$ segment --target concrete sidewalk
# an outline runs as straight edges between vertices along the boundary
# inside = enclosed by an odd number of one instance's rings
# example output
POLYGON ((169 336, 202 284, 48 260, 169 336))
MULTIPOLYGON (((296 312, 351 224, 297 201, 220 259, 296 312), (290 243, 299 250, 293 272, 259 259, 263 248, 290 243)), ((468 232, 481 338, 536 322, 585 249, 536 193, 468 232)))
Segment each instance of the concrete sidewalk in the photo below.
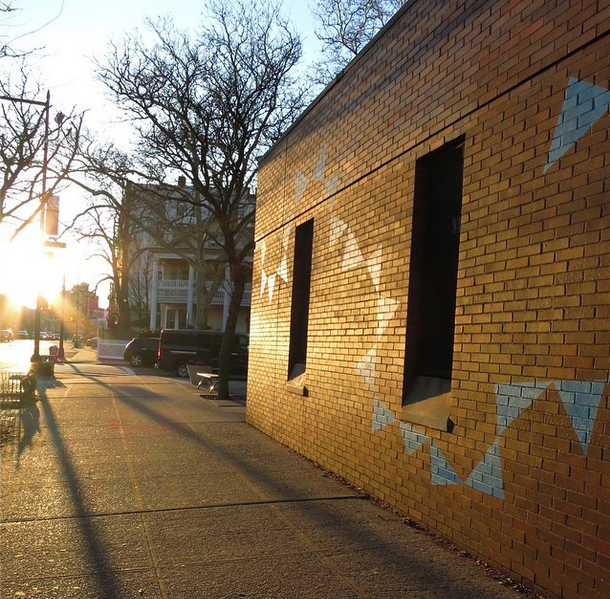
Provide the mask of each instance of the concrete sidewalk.
POLYGON ((514 599, 523 595, 486 575, 482 567, 401 520, 307 461, 245 423, 245 403, 203 399, 189 383, 170 377, 137 375, 113 367, 78 371, 75 367, 48 381, 36 405, 23 411, 18 438, 2 449, 1 502, 2 597, 104 599, 135 598, 303 598, 514 599))

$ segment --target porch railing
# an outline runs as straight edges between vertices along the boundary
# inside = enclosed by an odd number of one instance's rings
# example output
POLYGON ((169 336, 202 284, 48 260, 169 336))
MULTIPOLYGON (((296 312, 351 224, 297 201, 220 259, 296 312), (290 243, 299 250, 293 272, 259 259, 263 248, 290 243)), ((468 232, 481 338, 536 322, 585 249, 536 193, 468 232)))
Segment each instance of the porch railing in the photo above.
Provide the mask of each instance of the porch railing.
MULTIPOLYGON (((187 303, 188 297, 188 280, 175 280, 163 279, 158 281, 157 292, 157 298, 159 302, 168 303, 187 303)), ((222 305, 224 301, 225 290, 221 287, 215 292, 212 302, 213 305, 222 305)), ((247 284, 244 292, 244 296, 242 301, 242 305, 249 306, 251 302, 251 285, 247 284)), ((196 297, 193 293, 193 301, 196 305, 196 297)), ((207 286, 211 286, 210 282, 207 286)))

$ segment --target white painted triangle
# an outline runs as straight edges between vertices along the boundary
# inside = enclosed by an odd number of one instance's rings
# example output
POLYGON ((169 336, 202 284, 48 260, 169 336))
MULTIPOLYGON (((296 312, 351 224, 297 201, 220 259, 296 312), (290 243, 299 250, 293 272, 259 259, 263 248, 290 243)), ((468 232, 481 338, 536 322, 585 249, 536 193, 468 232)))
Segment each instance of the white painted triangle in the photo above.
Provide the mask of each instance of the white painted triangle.
POLYGON ((608 381, 563 381, 558 384, 558 392, 566 412, 570 418, 575 433, 581 445, 584 454, 587 455, 603 392, 608 381))
POLYGON ((284 282, 288 282, 288 275, 287 256, 283 254, 277 273, 278 275, 284 282))
POLYGON ((364 259, 358 245, 354 234, 350 231, 348 234, 348 240, 345 247, 342 268, 343 271, 358 267, 364 263, 364 259))
POLYGON ((468 478, 465 482, 465 485, 503 500, 504 498, 504 493, 503 472, 499 449, 499 439, 496 439, 495 443, 489 448, 468 478))
POLYGON ((437 485, 447 485, 462 484, 461 480, 442 452, 437 448, 433 440, 431 440, 430 447, 430 463, 431 483, 437 485))
POLYGON ((529 381, 509 384, 500 384, 496 385, 497 434, 501 435, 508 426, 516 419, 520 416, 522 412, 530 407, 535 399, 551 385, 554 381, 529 381))
POLYGON ((385 296, 378 296, 377 319, 377 337, 379 338, 390 324, 390 322, 394 317, 400 302, 393 298, 383 297, 385 296))
POLYGON ((375 396, 373 406, 373 417, 372 428, 373 432, 379 431, 395 422, 396 418, 394 414, 387 406, 387 405, 376 397, 375 396))
POLYGON ((285 253, 286 253, 288 248, 291 234, 291 229, 287 226, 284 230, 282 237, 282 248, 285 253))
POLYGON ((399 426, 405 447, 408 455, 412 455, 416 451, 425 443, 430 440, 430 437, 414 429, 412 425, 401 421, 399 421, 399 426))
POLYGON ((544 169, 544 174, 584 135, 589 132, 593 126, 610 108, 610 90, 571 77, 566 88, 561 112, 558 119, 544 169))
POLYGON ((375 361, 377 353, 377 346, 375 345, 360 361, 356 366, 359 373, 364 379, 370 391, 375 392, 375 378, 376 374, 375 365, 375 361))
POLYGON ((374 252, 369 257, 366 261, 369 272, 376 290, 377 292, 380 284, 382 264, 382 248, 381 246, 374 252))
POLYGON ((274 274, 268 277, 268 289, 269 301, 271 302, 272 301, 273 293, 277 274, 274 274))
POLYGON ((338 173, 334 173, 328 177, 325 181, 325 187, 329 205, 331 212, 334 208, 334 197, 338 187, 338 182, 340 177, 338 173))
POLYGON ((344 233, 348 227, 348 224, 341 220, 332 216, 331 215, 330 222, 330 246, 332 247, 344 233))
POLYGON ((309 183, 309 179, 305 174, 298 170, 295 175, 295 205, 299 205, 298 204, 302 198, 305 191, 309 183))

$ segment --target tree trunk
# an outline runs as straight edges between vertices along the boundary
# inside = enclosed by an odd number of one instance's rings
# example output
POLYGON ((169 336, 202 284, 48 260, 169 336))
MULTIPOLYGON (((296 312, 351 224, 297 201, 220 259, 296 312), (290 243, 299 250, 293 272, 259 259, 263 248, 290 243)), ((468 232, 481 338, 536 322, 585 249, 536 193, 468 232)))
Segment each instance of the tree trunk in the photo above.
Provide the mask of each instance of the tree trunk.
POLYGON ((120 284, 116 287, 115 294, 118 314, 117 315, 117 327, 119 330, 131 333, 131 315, 128 294, 128 288, 125 280, 122 280, 120 284))
POLYGON ((209 323, 208 316, 209 318, 208 310, 210 302, 206 288, 205 280, 201 281, 201 278, 198 272, 195 286, 196 306, 196 314, 194 322, 195 329, 200 330, 204 330, 209 329, 209 323))
POLYGON ((240 308, 242 302, 247 276, 245 264, 231 264, 231 276, 233 288, 230 302, 225 331, 223 337, 219 357, 219 380, 216 388, 217 388, 219 398, 224 399, 229 398, 229 379, 232 349, 233 349, 233 341, 238 319, 240 308))
POLYGON ((221 280, 218 273, 218 268, 212 269, 208 264, 204 263, 201 267, 195 265, 195 283, 196 305, 195 329, 200 330, 206 330, 210 328, 209 321, 209 308, 213 300, 214 296, 220 285, 221 280), (210 289, 206 288, 208 280, 212 283, 210 289))

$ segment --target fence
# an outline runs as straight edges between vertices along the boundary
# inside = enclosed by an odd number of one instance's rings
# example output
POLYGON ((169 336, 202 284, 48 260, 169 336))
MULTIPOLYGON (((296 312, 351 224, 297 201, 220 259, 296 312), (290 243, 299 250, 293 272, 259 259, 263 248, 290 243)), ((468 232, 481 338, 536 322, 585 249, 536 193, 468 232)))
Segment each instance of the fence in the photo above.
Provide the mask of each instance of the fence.
POLYGON ((98 360, 123 360, 123 358, 125 347, 129 340, 118 340, 102 339, 98 339, 97 354, 98 360))
POLYGON ((12 409, 20 407, 24 401, 34 398, 36 385, 36 381, 34 376, 22 373, 6 372, 0 372, 0 407, 3 409, 12 409))

